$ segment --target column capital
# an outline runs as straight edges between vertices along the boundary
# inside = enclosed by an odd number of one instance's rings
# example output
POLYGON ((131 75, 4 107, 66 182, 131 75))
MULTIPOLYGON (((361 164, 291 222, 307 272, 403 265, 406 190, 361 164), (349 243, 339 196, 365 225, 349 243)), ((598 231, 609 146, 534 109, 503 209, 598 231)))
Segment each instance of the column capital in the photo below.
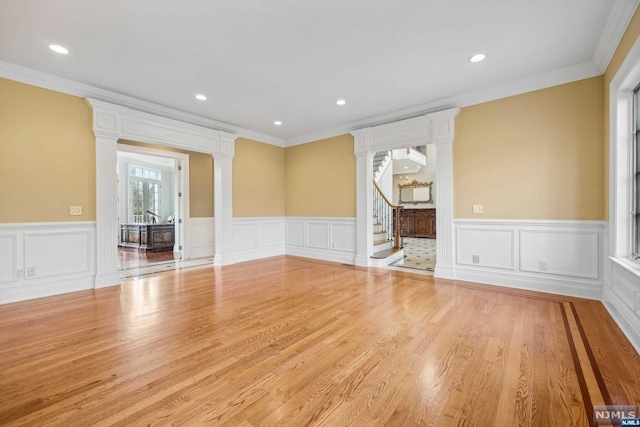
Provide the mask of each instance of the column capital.
POLYGON ((455 134, 455 118, 460 111, 460 108, 454 108, 436 112, 425 115, 431 122, 431 143, 438 144, 442 144, 453 143, 455 134))

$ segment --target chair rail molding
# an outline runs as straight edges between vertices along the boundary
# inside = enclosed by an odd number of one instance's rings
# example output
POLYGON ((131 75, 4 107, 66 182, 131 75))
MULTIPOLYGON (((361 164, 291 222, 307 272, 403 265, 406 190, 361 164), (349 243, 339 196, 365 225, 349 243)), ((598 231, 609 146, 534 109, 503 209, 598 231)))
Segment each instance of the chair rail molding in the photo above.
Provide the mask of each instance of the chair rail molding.
POLYGON ((116 285, 120 282, 117 263, 117 235, 118 231, 117 214, 117 140, 123 139, 209 154, 213 155, 215 170, 214 184, 215 250, 215 264, 225 265, 225 256, 230 255, 233 247, 233 237, 230 232, 232 223, 232 160, 234 155, 236 135, 148 113, 90 98, 85 98, 93 111, 93 130, 96 140, 96 288, 116 285))
POLYGON ((370 266, 373 252, 373 221, 372 217, 373 205, 372 163, 375 152, 428 144, 436 144, 436 191, 438 195, 436 202, 436 222, 438 239, 436 243, 437 261, 434 276, 444 278, 453 278, 454 241, 453 228, 453 174, 452 147, 455 135, 455 118, 459 112, 460 108, 452 108, 413 118, 361 129, 351 132, 354 137, 354 153, 356 157, 357 193, 357 219, 356 266, 370 266))

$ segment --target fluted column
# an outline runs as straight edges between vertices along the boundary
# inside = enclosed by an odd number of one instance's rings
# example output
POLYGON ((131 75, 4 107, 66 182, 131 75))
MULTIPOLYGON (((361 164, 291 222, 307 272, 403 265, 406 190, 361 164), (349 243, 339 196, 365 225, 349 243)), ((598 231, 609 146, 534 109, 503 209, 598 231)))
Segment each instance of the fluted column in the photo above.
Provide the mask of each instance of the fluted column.
POLYGON ((455 136, 455 118, 460 110, 456 108, 425 115, 431 122, 431 140, 436 146, 436 258, 435 277, 455 279, 455 241, 453 221, 453 144, 455 136))
POLYGON ((118 268, 118 231, 117 201, 118 197, 117 188, 117 135, 95 132, 96 142, 96 248, 96 270, 95 287, 99 288, 116 285, 120 283, 118 268))
POLYGON ((436 247, 437 255, 434 276, 438 277, 454 279, 454 241, 453 218, 453 177, 452 142, 436 143, 436 146, 436 247))
POLYGON ((233 197, 232 174, 232 166, 234 154, 234 143, 236 136, 220 132, 221 136, 220 145, 220 151, 213 154, 214 158, 214 206, 215 228, 215 248, 214 265, 228 265, 234 263, 233 254, 233 197))

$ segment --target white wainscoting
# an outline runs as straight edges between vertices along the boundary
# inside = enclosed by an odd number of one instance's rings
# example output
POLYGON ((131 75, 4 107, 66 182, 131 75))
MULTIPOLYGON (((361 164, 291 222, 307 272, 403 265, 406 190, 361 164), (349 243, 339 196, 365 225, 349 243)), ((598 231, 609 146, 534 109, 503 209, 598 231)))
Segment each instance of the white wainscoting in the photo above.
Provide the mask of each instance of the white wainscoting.
POLYGON ((233 246, 232 259, 233 263, 242 262, 285 254, 285 217, 249 217, 247 218, 233 218, 233 246))
POLYGON ((286 254, 350 264, 355 264, 356 244, 356 218, 310 217, 286 217, 286 254))
POLYGON ((60 222, 58 223, 40 223, 0 224, 0 304, 94 288, 95 278, 95 222, 60 222))
POLYGON ((203 217, 201 218, 190 218, 186 221, 187 229, 185 233, 185 244, 186 250, 184 253, 184 258, 189 259, 194 258, 213 257, 215 250, 215 222, 213 217, 203 217))
POLYGON ((455 255, 455 279, 594 299, 601 299, 603 286, 603 260, 606 223, 595 221, 504 220, 459 220, 454 220, 456 248, 455 255))
POLYGON ((609 282, 605 285, 603 295, 603 303, 618 325, 633 345, 640 355, 640 266, 631 262, 612 258, 607 260, 611 267, 611 274, 609 282))

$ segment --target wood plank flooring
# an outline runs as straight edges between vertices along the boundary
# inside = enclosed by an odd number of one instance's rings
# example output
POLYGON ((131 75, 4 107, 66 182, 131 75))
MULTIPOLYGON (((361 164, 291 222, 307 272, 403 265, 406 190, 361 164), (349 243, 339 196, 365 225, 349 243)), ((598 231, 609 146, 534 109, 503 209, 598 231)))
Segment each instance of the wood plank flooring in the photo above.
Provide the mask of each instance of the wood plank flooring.
POLYGON ((360 268, 287 256, 224 267, 165 273, 156 277, 129 281, 118 287, 0 306, 0 426, 179 426, 208 425, 259 426, 421 426, 590 426, 593 404, 639 404, 640 358, 599 302, 460 282, 442 281, 427 276, 386 270, 360 268))

